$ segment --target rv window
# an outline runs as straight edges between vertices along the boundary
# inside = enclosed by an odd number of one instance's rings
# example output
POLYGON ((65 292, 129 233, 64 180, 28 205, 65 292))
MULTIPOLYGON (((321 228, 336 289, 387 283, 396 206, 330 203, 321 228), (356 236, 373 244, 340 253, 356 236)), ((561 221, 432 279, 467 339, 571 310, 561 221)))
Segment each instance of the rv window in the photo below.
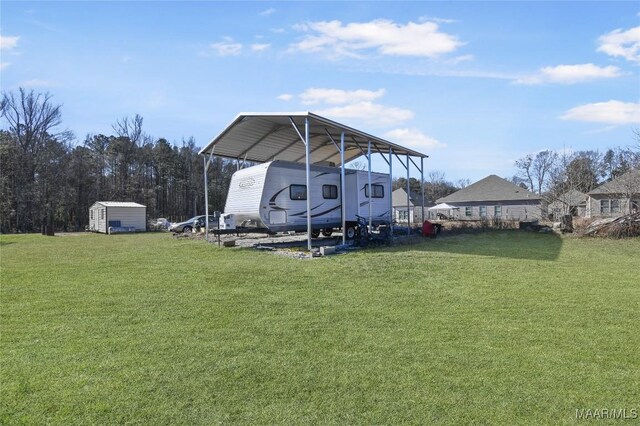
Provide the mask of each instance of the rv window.
MULTIPOLYGON (((373 191, 373 198, 384 198, 384 185, 374 184, 372 185, 373 191)), ((365 197, 369 198, 369 189, 368 185, 369 184, 365 185, 365 197)))
POLYGON ((336 185, 323 185, 322 189, 323 191, 323 198, 326 199, 337 199, 338 197, 338 190, 336 185))
POLYGON ((307 198, 307 190, 306 185, 290 185, 290 199, 293 200, 306 200, 307 198))

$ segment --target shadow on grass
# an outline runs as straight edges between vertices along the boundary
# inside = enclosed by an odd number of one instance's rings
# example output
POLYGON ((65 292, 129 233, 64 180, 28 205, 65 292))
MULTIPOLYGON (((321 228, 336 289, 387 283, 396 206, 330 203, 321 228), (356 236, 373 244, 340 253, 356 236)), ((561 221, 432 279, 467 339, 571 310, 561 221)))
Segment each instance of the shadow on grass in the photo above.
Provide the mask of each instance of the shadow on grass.
POLYGON ((9 244, 13 244, 16 242, 8 241, 0 241, 0 247, 2 246, 11 245, 9 244))
POLYGON ((413 244, 394 246, 388 250, 398 252, 412 250, 496 257, 534 260, 553 261, 558 258, 562 245, 562 237, 555 233, 540 233, 511 230, 505 231, 492 231, 470 234, 444 235, 436 239, 427 239, 413 244))

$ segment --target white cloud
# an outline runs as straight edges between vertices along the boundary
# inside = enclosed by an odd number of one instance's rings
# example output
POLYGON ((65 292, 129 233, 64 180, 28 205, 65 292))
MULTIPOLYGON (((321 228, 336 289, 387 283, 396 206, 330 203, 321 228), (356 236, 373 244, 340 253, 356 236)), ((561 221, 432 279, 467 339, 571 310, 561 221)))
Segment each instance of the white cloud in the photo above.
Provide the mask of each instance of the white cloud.
POLYGON ((256 43, 251 45, 251 50, 257 52, 263 51, 267 49, 271 46, 271 44, 265 43, 260 44, 256 43))
POLYGON ((51 81, 36 78, 28 80, 24 81, 19 84, 20 87, 28 88, 33 87, 51 87, 56 85, 51 81))
POLYGON ((285 29, 283 28, 273 28, 269 31, 276 33, 284 33, 285 31, 285 29))
POLYGON ((305 37, 297 43, 292 44, 290 50, 311 53, 324 52, 333 58, 344 57, 353 57, 360 58, 373 50, 383 55, 400 56, 437 57, 443 54, 452 52, 464 44, 456 37, 440 31, 438 25, 432 22, 397 24, 390 20, 380 19, 362 23, 352 23, 344 24, 338 20, 313 22, 296 26, 296 29, 314 33, 305 37))
POLYGON ((236 56, 240 54, 242 50, 242 44, 236 42, 231 38, 225 36, 224 41, 216 43, 211 44, 210 47, 215 51, 218 56, 236 56))
POLYGON ((0 50, 9 50, 14 49, 17 45, 18 41, 20 37, 18 36, 4 36, 0 35, 0 50))
POLYGON ((276 12, 276 9, 274 8, 269 8, 259 13, 260 16, 267 16, 271 15, 276 12))
POLYGON ((615 57, 622 57, 629 61, 640 63, 640 26, 624 31, 621 29, 617 29, 599 37, 598 41, 599 45, 597 51, 602 52, 615 57))
POLYGON ((560 65, 553 67, 552 66, 541 68, 537 74, 519 78, 515 82, 519 84, 535 85, 549 83, 568 84, 572 84, 604 78, 613 78, 621 76, 619 67, 612 66, 600 67, 591 63, 586 64, 566 65, 560 65))
POLYGON ((334 104, 339 104, 354 103, 364 101, 372 101, 381 97, 385 94, 385 89, 380 89, 376 91, 364 90, 360 89, 356 90, 324 89, 326 88, 309 88, 299 95, 300 98, 303 104, 310 105, 321 103, 334 104))
POLYGON ((569 120, 604 123, 611 124, 640 124, 640 103, 627 103, 619 101, 611 100, 606 102, 586 104, 572 108, 563 114, 560 118, 564 120, 569 120))
POLYGON ((291 94, 286 94, 286 93, 278 96, 277 99, 287 102, 293 99, 294 96, 291 94))
POLYGON ((402 128, 398 128, 385 133, 383 136, 390 141, 407 147, 420 149, 418 148, 430 149, 443 148, 447 145, 427 135, 416 129, 402 128))
POLYGON ((0 70, 3 70, 7 68, 10 64, 9 62, 0 62, 0 70))
POLYGON ((387 106, 367 101, 363 101, 341 106, 334 107, 315 111, 320 115, 338 119, 348 119, 359 120, 370 125, 381 126, 393 126, 411 119, 414 117, 414 113, 410 110, 387 106))
POLYGON ((448 24, 461 22, 459 21, 454 19, 442 18, 434 17, 424 16, 419 18, 419 21, 422 22, 429 21, 437 23, 443 23, 448 24))

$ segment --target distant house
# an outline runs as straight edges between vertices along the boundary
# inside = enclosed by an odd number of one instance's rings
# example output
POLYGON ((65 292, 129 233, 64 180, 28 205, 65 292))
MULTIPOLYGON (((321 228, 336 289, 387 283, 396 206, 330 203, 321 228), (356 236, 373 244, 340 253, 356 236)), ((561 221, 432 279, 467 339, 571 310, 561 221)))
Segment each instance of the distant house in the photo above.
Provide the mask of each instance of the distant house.
POLYGON ((543 203, 542 197, 495 175, 491 175, 448 196, 438 199, 436 203, 446 203, 455 208, 451 210, 454 219, 468 220, 493 219, 533 220, 542 218, 546 209, 543 203))
POLYGON ((570 215, 578 217, 585 217, 586 214, 587 194, 581 192, 574 189, 572 189, 559 196, 559 197, 549 204, 548 209, 549 214, 556 220, 559 220, 562 215, 570 215))
MULTIPOLYGON (((392 203, 394 219, 398 223, 407 223, 408 219, 413 223, 422 223, 422 194, 412 193, 411 197, 407 197, 407 191, 403 188, 398 188, 392 192, 392 203)), ((424 201, 425 210, 424 214, 428 217, 428 208, 435 204, 426 200, 424 201)))
POLYGON ((89 208, 89 230, 102 233, 110 233, 110 228, 117 232, 128 231, 146 231, 146 206, 137 203, 131 202, 97 201, 89 208))
POLYGON ((639 211, 640 207, 640 169, 634 169, 594 189, 587 194, 586 217, 590 218, 603 217, 612 217, 639 211))

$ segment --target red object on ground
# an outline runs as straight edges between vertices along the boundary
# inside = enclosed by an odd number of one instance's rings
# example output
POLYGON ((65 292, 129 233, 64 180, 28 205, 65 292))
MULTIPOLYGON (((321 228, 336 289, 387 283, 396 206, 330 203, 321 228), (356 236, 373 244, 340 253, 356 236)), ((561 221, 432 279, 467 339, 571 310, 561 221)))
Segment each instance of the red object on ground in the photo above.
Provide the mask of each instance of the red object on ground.
POLYGON ((436 235, 436 227, 432 223, 428 221, 424 221, 422 228, 422 235, 426 237, 431 237, 436 235))

